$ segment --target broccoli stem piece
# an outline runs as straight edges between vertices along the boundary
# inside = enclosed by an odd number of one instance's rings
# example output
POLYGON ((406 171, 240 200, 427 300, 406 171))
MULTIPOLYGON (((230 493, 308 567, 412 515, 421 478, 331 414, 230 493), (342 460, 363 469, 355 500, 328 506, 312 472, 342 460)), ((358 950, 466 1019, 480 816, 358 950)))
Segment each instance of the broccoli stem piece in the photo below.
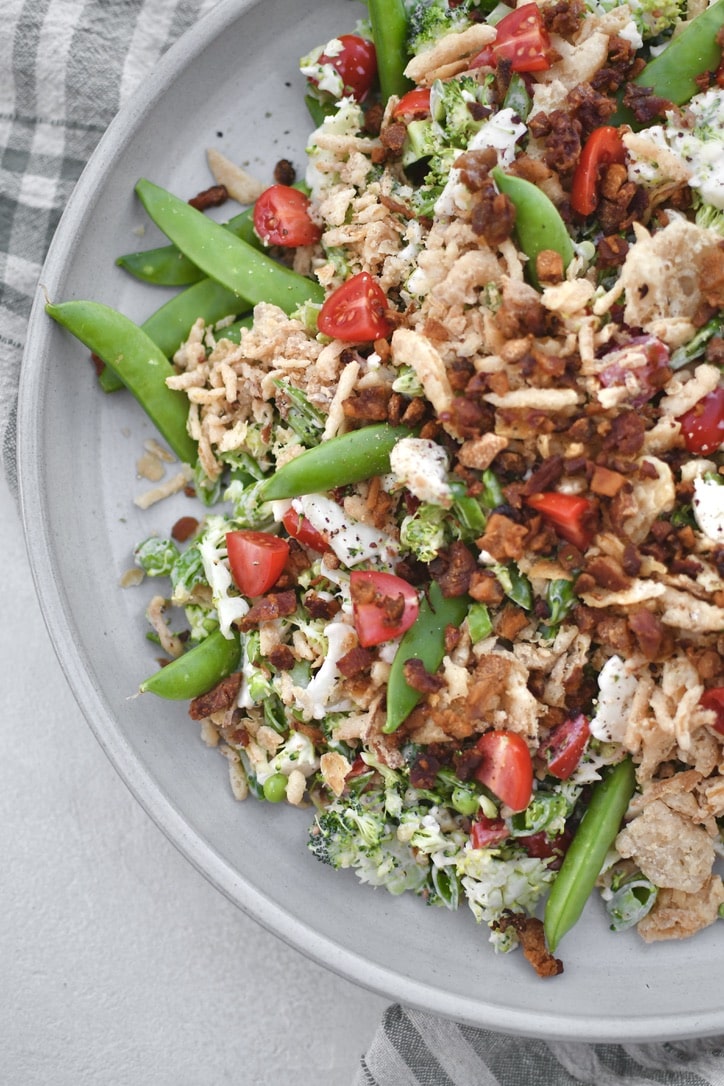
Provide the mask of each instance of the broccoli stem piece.
POLYGON ((413 85, 404 75, 406 56, 407 17, 404 0, 369 0, 369 13, 377 58, 377 64, 383 102, 387 102, 391 95, 401 96, 413 85))

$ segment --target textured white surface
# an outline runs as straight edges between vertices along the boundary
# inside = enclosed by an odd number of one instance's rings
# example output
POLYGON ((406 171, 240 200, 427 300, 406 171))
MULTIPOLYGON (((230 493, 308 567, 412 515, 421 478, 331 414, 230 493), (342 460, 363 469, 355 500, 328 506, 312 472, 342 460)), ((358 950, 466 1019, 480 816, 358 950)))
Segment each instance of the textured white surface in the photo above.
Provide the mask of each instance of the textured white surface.
POLYGON ((297 1086, 343 1086, 352 1079, 360 1053, 367 1048, 386 1001, 323 970, 258 926, 218 893, 172 847, 125 788, 98 745, 69 692, 45 630, 29 572, 19 518, 4 481, 0 477, 0 550, 3 570, 0 639, 0 847, 4 867, 0 883, 0 1052, 0 1082, 21 1086, 207 1086, 293 1083, 297 1086))

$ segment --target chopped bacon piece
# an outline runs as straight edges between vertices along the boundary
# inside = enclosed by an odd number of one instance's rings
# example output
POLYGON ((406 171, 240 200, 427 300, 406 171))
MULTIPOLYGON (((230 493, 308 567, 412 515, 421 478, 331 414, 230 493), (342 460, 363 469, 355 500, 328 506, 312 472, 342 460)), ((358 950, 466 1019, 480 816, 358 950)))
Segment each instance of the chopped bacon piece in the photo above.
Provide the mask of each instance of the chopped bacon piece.
POLYGON ((198 696, 191 701, 189 708, 189 716, 195 720, 201 720, 217 712, 230 708, 235 704, 241 684, 242 678, 241 671, 230 675, 220 681, 210 691, 198 696))
POLYGON ((546 945, 543 925, 542 921, 535 917, 529 917, 523 914, 505 913, 494 925, 499 931, 505 931, 509 928, 513 928, 518 936, 523 954, 533 967, 538 976, 543 977, 555 976, 561 974, 564 970, 562 961, 551 954, 546 945))

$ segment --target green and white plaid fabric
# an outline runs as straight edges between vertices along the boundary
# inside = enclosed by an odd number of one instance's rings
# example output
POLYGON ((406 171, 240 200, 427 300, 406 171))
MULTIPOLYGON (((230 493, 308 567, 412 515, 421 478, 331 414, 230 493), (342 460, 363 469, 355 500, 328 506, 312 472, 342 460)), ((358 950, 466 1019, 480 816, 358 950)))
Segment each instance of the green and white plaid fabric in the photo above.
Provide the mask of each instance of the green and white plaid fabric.
POLYGON ((658 1044, 617 1045, 558 1042, 508 1036, 462 1025, 430 1015, 393 1005, 386 1011, 368 1052, 363 1058, 353 1086, 574 1086, 579 1083, 588 1086, 654 1086, 724 1086, 724 1039, 658 1044))
POLYGON ((47 249, 74 184, 110 121, 169 46, 215 4, 215 0, 4 0, 0 7, 0 328, 0 437, 4 467, 12 489, 16 489, 15 438, 15 411, 19 373, 28 317, 47 249))
MULTIPOLYGON (((215 0, 3 0, 0 16, 0 208, 0 433, 4 466, 11 485, 15 488, 15 405, 27 321, 47 249, 74 184, 107 125, 164 51, 214 5, 215 0)), ((591 1086, 663 1084, 670 1086, 724 1086, 724 1040, 660 1045, 615 1046, 560 1043, 510 1037, 474 1029, 397 1006, 390 1006, 360 1067, 354 1086, 558 1086, 582 1082, 591 1086)))

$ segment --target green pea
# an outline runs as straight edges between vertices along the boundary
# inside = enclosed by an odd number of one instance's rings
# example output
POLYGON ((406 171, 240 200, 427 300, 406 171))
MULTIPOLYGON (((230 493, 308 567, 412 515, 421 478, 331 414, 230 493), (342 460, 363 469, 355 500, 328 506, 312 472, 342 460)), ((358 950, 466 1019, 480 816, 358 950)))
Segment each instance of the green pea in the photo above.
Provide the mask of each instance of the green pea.
POLYGON ((343 486, 384 474, 390 470, 390 453, 396 442, 412 432, 404 427, 394 427, 384 423, 367 426, 330 439, 304 452, 281 467, 261 488, 262 499, 267 501, 298 497, 303 495, 323 492, 336 487, 343 486))
POLYGON ((608 772, 593 788, 589 804, 563 862, 547 900, 544 918, 545 937, 550 951, 554 952, 561 939, 577 922, 594 887, 607 853, 615 838, 635 788, 635 771, 631 759, 627 757, 608 772))
POLYGON ((208 692, 220 681, 236 670, 240 661, 240 640, 238 632, 232 631, 231 638, 226 638, 220 630, 216 630, 202 641, 179 657, 160 669, 139 685, 140 693, 149 692, 161 697, 174 700, 187 700, 208 692))
POLYGON ((560 254, 566 269, 574 254, 573 244, 565 224, 554 204, 540 189, 525 179, 507 175, 497 166, 491 172, 499 190, 507 195, 515 207, 515 230, 520 248, 528 258, 527 273, 532 284, 539 290, 540 286, 536 271, 536 259, 539 253, 545 250, 552 250, 560 254))
POLYGON ((94 352, 119 376, 135 397, 181 461, 192 464, 197 460, 197 445, 187 433, 188 401, 184 393, 166 387, 166 378, 174 375, 175 371, 165 355, 144 330, 120 313, 105 305, 88 301, 71 301, 55 305, 48 302, 45 308, 48 314, 94 352))
POLYGON ((448 625, 459 627, 466 615, 470 601, 467 596, 445 598, 436 582, 432 582, 428 594, 423 598, 416 621, 404 635, 397 650, 391 667, 387 688, 387 712, 383 731, 388 734, 395 732, 413 710, 422 697, 421 693, 409 686, 404 676, 404 663, 412 658, 421 660, 428 672, 434 673, 442 662, 445 652, 445 630, 448 625))
POLYGON ((282 773, 274 773, 264 781, 263 788, 263 793, 264 797, 268 802, 275 803, 283 801, 286 797, 286 791, 288 780, 287 776, 282 773))
POLYGON ((136 191, 151 219, 189 259, 228 290, 247 299, 252 306, 262 301, 277 305, 289 314, 306 301, 322 302, 325 293, 318 283, 298 274, 269 258, 182 200, 149 181, 142 178, 136 185, 136 191))
POLYGON ((479 810, 479 794, 468 789, 461 785, 453 789, 450 803, 453 808, 461 814, 465 816, 473 816, 479 810))

